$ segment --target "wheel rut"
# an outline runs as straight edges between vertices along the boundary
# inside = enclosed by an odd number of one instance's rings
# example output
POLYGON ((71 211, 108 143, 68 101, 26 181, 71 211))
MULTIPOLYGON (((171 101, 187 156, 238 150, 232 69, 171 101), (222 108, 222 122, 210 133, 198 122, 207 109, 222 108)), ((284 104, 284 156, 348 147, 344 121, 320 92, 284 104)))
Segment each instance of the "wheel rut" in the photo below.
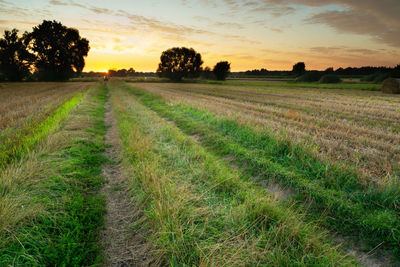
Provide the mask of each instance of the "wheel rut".
POLYGON ((102 166, 102 172, 106 182, 100 193, 105 196, 106 202, 106 211, 104 228, 101 233, 101 240, 103 247, 102 255, 104 258, 104 266, 152 266, 151 249, 142 233, 133 230, 131 226, 141 217, 141 212, 132 201, 126 185, 126 176, 124 176, 124 171, 121 165, 121 158, 120 154, 121 148, 117 127, 112 108, 108 100, 105 106, 106 111, 105 116, 105 124, 110 127, 105 134, 106 147, 104 154, 110 161, 102 166))

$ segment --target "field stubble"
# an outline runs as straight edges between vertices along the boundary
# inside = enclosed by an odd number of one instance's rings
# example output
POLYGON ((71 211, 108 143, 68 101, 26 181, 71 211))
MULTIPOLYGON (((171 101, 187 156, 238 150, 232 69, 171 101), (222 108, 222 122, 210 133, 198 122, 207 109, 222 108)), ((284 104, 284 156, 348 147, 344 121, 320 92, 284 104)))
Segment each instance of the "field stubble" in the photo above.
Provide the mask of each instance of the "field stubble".
POLYGON ((83 83, 10 83, 2 84, 0 91, 0 132, 8 127, 16 128, 22 124, 29 117, 38 116, 40 113, 40 117, 45 117, 75 93, 84 91, 93 84, 83 83))
POLYGON ((303 215, 285 204, 277 202, 273 195, 256 186, 252 179, 231 167, 221 158, 212 154, 200 144, 179 130, 177 125, 171 124, 138 102, 136 97, 124 90, 114 88, 112 102, 115 109, 124 148, 124 156, 131 174, 132 197, 143 207, 145 219, 134 226, 139 229, 151 229, 151 240, 155 246, 155 253, 161 264, 169 262, 173 265, 228 266, 239 266, 265 264, 278 266, 327 265, 335 264, 350 265, 355 262, 353 258, 342 254, 336 247, 329 244, 324 233, 313 224, 302 221, 303 215))
POLYGON ((98 232, 104 210, 103 199, 97 192, 103 181, 100 175, 100 165, 105 161, 101 154, 104 147, 103 139, 104 129, 102 118, 105 88, 96 87, 92 89, 69 109, 63 111, 63 116, 55 120, 53 124, 45 125, 47 135, 41 137, 35 145, 29 151, 25 151, 17 159, 0 169, 0 266, 73 266, 92 265, 101 261, 99 254, 98 232))
POLYGON ((256 125, 262 130, 266 129, 278 136, 283 136, 294 143, 305 144, 323 159, 337 162, 355 168, 364 175, 366 183, 374 183, 378 185, 386 185, 396 181, 399 172, 400 150, 400 98, 383 95, 378 92, 302 89, 266 89, 259 90, 250 88, 191 84, 154 84, 148 83, 140 84, 136 83, 135 86, 161 95, 174 103, 184 103, 234 119, 244 124, 256 125))
MULTIPOLYGON (((264 179, 278 182, 282 185, 296 190, 294 197, 310 215, 325 227, 352 237, 361 242, 366 241, 371 246, 367 249, 375 251, 375 246, 388 248, 394 255, 398 255, 399 226, 398 203, 399 189, 397 183, 377 183, 383 185, 377 187, 375 181, 366 179, 353 169, 341 164, 333 163, 327 158, 320 159, 320 154, 309 150, 310 146, 304 146, 304 143, 293 143, 286 134, 278 131, 271 133, 270 129, 258 128, 250 121, 239 121, 237 113, 230 111, 229 116, 217 116, 204 106, 186 105, 178 95, 174 105, 168 98, 169 94, 165 94, 166 102, 157 95, 162 93, 166 90, 162 90, 155 95, 135 87, 123 86, 139 97, 140 101, 168 120, 173 122, 186 133, 197 136, 196 139, 219 155, 232 158, 231 162, 250 175, 264 183, 264 179)), ((289 117, 298 115, 294 110, 289 117)))

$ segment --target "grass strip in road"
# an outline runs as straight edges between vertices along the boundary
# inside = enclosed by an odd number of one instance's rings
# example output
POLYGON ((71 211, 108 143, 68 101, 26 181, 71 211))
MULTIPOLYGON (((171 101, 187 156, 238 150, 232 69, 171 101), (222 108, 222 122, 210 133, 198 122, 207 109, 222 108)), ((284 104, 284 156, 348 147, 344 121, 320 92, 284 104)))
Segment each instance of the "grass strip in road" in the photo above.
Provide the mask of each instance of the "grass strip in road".
POLYGON ((68 115, 64 114, 76 103, 74 101, 57 116, 66 116, 62 128, 49 134, 37 148, 21 155, 21 159, 6 166, 0 173, 0 266, 86 266, 101 263, 102 259, 99 255, 99 230, 102 224, 104 209, 104 198, 98 193, 103 181, 101 174, 101 164, 106 161, 102 153, 104 149, 104 134, 106 128, 103 123, 104 105, 106 98, 106 88, 98 86, 82 99, 82 103, 68 115))
POLYGON ((177 127, 169 124, 139 103, 127 91, 116 88, 112 90, 111 102, 115 112, 124 149, 125 166, 130 170, 130 185, 135 203, 143 207, 144 220, 133 226, 134 229, 145 228, 152 233, 151 239, 158 255, 159 263, 175 266, 223 265, 238 266, 265 265, 275 266, 342 265, 354 264, 354 260, 340 253, 337 248, 329 244, 320 230, 311 223, 304 223, 301 215, 284 204, 276 202, 273 197, 258 186, 248 177, 242 177, 240 173, 232 169, 221 159, 215 156, 183 134, 177 127))
POLYGON ((34 124, 29 124, 21 128, 7 130, 0 134, 0 168, 19 158, 23 154, 34 148, 34 147, 38 142, 46 137, 49 133, 53 131, 60 122, 67 117, 71 110, 79 104, 87 93, 77 93, 75 95, 46 117, 34 124))
POLYGON ((367 187, 361 183, 359 177, 351 171, 319 160, 308 153, 306 149, 299 146, 292 147, 289 143, 275 138, 267 132, 258 133, 250 127, 244 127, 232 120, 219 118, 212 113, 204 112, 189 106, 168 104, 160 97, 129 86, 123 86, 138 97, 140 101, 164 117, 176 122, 179 127, 188 134, 200 134, 202 143, 206 145, 221 156, 234 156, 238 164, 245 167, 246 173, 264 180, 274 180, 284 185, 288 185, 298 191, 297 198, 300 202, 311 204, 308 212, 316 219, 329 228, 352 236, 357 234, 360 240, 368 241, 372 248, 379 244, 391 252, 399 259, 400 253, 398 245, 400 241, 399 201, 400 191, 397 184, 382 188, 367 187))

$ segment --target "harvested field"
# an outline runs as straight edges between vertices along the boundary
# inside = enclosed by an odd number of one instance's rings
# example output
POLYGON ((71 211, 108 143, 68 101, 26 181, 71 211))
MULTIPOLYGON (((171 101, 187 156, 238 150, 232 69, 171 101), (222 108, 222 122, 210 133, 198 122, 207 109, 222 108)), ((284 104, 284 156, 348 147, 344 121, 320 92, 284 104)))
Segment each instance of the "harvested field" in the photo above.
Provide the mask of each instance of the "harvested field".
POLYGON ((395 266, 400 258, 398 243, 400 230, 399 208, 400 186, 395 182, 399 148, 398 117, 400 98, 376 92, 279 88, 260 88, 253 86, 169 83, 126 83, 118 79, 107 84, 71 83, 14 84, 0 92, 10 100, 1 104, 6 111, 15 105, 16 116, 11 116, 0 136, 0 265, 133 266, 361 266, 395 266), (36 89, 25 92, 37 101, 25 99, 23 84, 36 89))
MULTIPOLYGON (((151 85, 119 85, 135 95, 139 101, 180 129, 195 142, 210 150, 228 163, 232 170, 237 170, 250 177, 281 201, 290 203, 295 200, 294 205, 308 214, 305 221, 316 222, 322 227, 339 234, 340 243, 344 242, 346 247, 355 247, 360 262, 369 257, 371 253, 381 255, 378 265, 386 265, 391 261, 385 252, 399 258, 398 233, 400 226, 398 205, 400 189, 396 181, 397 175, 394 171, 391 177, 394 182, 385 182, 380 180, 371 172, 363 173, 360 167, 354 167, 349 158, 334 158, 320 149, 306 132, 299 132, 304 139, 299 138, 292 141, 284 127, 280 126, 273 131, 263 123, 275 118, 271 116, 258 123, 253 114, 265 106, 261 105, 282 92, 289 102, 296 97, 283 88, 272 91, 256 90, 247 93, 243 91, 236 94, 234 87, 230 92, 224 92, 225 87, 204 88, 179 84, 151 85), (348 245, 346 240, 353 240, 362 246, 348 245), (252 101, 239 101, 243 96, 252 101), (284 197, 277 192, 286 192, 284 197), (208 94, 203 92, 209 89, 208 94)), ((312 119, 317 120, 318 110, 328 118, 335 111, 316 104, 311 106, 296 104, 297 109, 284 109, 285 102, 280 100, 281 118, 294 121, 309 110, 317 109, 308 113, 312 119)), ((306 91, 296 96, 304 101, 313 101, 313 95, 306 91)), ((369 96, 358 92, 346 92, 349 99, 369 96)), ((343 96, 333 91, 330 96, 335 102, 343 96)), ((372 97, 386 102, 374 93, 372 97)), ((399 100, 392 98, 391 103, 399 100)), ((327 101, 332 100, 326 96, 327 101)))
MULTIPOLYGON (((39 117, 45 117, 49 114, 61 104, 75 93, 84 91, 94 84, 82 83, 6 83, 1 84, 0 93, 0 132, 9 127, 15 128, 21 126, 27 118, 32 118, 39 115, 39 117)), ((40 118, 36 118, 38 121, 40 118)))
POLYGON ((103 123, 104 88, 96 87, 77 102, 73 106, 62 119, 62 127, 54 127, 60 124, 53 125, 53 130, 47 135, 42 137, 40 144, 31 147, 29 152, 25 151, 18 160, 0 168, 0 266, 84 266, 99 265, 100 244, 98 243, 100 226, 102 225, 104 209, 104 200, 98 192, 102 184, 101 165, 106 160, 102 155, 104 144, 103 138, 105 130, 103 123), (78 123, 80 127, 74 127, 78 123))
POLYGON ((287 139, 294 143, 305 143, 324 160, 332 160, 355 168, 364 175, 367 182, 372 182, 380 185, 390 183, 399 172, 400 148, 400 97, 383 95, 379 92, 354 91, 280 88, 256 89, 249 87, 205 85, 199 84, 158 84, 146 83, 140 84, 134 83, 135 86, 161 95, 174 103, 185 103, 211 111, 221 115, 236 119, 243 124, 250 124, 265 128, 277 135, 284 133, 287 139))
POLYGON ((29 151, 33 146, 47 135, 62 119, 66 117, 71 109, 78 104, 84 95, 94 84, 86 83, 17 83, 13 84, 4 84, 5 88, 0 90, 1 101, 0 102, 0 166, 3 166, 20 157, 25 151, 29 151))

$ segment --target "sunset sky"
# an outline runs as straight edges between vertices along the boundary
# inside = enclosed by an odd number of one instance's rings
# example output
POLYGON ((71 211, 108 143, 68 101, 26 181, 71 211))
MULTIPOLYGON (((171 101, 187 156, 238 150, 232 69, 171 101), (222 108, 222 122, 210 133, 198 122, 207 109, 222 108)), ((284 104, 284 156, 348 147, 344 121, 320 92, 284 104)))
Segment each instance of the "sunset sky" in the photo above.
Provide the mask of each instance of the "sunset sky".
POLYGON ((138 71, 155 71, 162 51, 171 47, 180 46, 192 47, 203 56, 204 66, 213 66, 219 60, 230 60, 233 71, 261 68, 285 70, 291 69, 293 64, 299 61, 305 61, 307 69, 325 69, 329 67, 375 65, 393 66, 400 63, 400 0, 245 0, 241 1, 227 0, 175 0, 161 1, 149 0, 145 1, 127 0, 0 0, 0 30, 16 28, 21 31, 30 30, 43 20, 57 20, 69 27, 77 28, 82 36, 89 39, 91 48, 84 71, 102 71, 112 68, 133 68, 138 71))

